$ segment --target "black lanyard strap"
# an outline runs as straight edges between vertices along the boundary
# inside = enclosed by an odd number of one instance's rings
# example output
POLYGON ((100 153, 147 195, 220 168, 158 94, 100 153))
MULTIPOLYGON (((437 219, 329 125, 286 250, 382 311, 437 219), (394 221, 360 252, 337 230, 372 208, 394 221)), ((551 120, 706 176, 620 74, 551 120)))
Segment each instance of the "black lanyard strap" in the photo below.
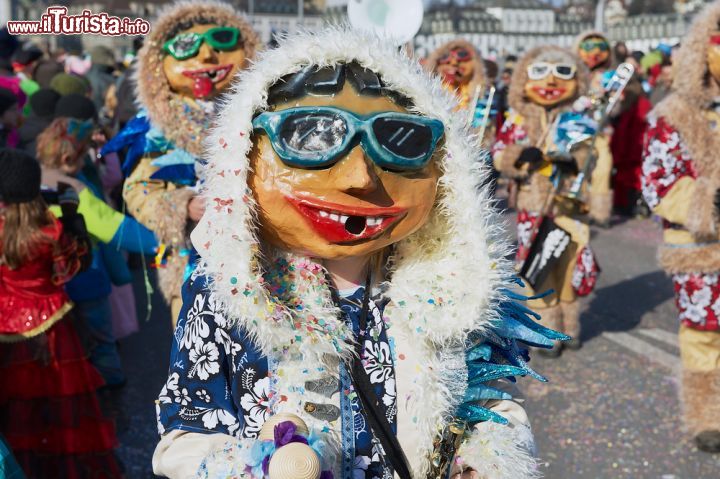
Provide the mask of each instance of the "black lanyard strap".
MULTIPOLYGON (((370 275, 367 276, 359 323, 359 332, 355 346, 355 355, 345 361, 347 367, 350 372, 351 380, 360 401, 373 436, 380 441, 385 454, 389 459, 394 471, 402 479, 412 479, 412 477, 406 456, 387 418, 383 412, 378 398, 374 391, 372 384, 360 360, 363 352, 363 338, 367 333, 367 319, 369 312, 370 288, 370 275)), ((339 306, 340 299, 337 290, 331 285, 331 293, 335 304, 339 306)))

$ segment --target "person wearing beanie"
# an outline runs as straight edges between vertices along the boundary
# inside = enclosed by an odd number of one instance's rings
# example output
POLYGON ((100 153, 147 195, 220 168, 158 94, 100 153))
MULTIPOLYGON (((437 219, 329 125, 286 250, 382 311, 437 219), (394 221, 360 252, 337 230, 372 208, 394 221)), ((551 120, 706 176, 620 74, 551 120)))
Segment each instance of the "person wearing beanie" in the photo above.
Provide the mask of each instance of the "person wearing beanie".
POLYGON ((17 147, 30 154, 34 156, 36 148, 36 138, 50 123, 53 119, 56 105, 61 97, 56 91, 48 88, 44 88, 37 91, 29 100, 30 112, 19 129, 19 142, 17 147))
POLYGON ((19 150, 0 149, 0 192, 4 205, 0 212, 0 358, 0 430, 28 478, 60 477, 84 477, 90 469, 99 477, 113 479, 123 477, 113 451, 117 443, 113 422, 103 416, 95 393, 103 384, 102 378, 88 360, 75 328, 74 306, 64 286, 89 263, 89 241, 75 208, 77 193, 63 186, 59 208, 65 210, 62 220, 51 213, 41 195, 41 167, 34 158, 19 150), (78 421, 77 411, 82 411, 82 422, 78 421))
POLYGON ((69 94, 60 96, 55 107, 54 116, 57 118, 64 117, 84 120, 95 120, 97 117, 97 111, 95 105, 88 97, 78 94, 69 94))
MULTIPOLYGON (((46 186, 54 190, 60 182, 72 184, 79 192, 79 211, 85 219, 88 232, 93 240, 93 254, 95 259, 88 270, 76 276, 65 288, 75 304, 83 323, 93 337, 95 345, 90 354, 90 361, 101 373, 108 387, 121 387, 126 381, 113 332, 110 296, 113 285, 122 286, 131 283, 132 278, 120 250, 149 255, 154 254, 157 246, 153 233, 133 219, 115 210, 106 203, 96 168, 92 163, 87 161, 89 144, 94 127, 92 116, 87 113, 94 113, 94 106, 88 98, 79 96, 73 103, 87 102, 90 107, 73 110, 60 104, 67 97, 61 98, 56 113, 63 115, 56 118, 37 138, 37 157, 43 167, 46 186)), ((53 208, 53 212, 59 216, 63 213, 53 208)))
POLYGON ((113 51, 104 46, 96 46, 90 52, 92 64, 89 71, 86 76, 90 84, 92 92, 91 97, 98 111, 102 108, 105 102, 105 96, 109 87, 115 83, 115 77, 113 74, 115 67, 115 59, 113 51))
POLYGON ((88 96, 90 92, 90 85, 85 78, 77 75, 66 73, 57 73, 52 79, 49 86, 61 95, 75 94, 88 96))
POLYGON ((10 90, 0 86, 0 147, 12 147, 18 144, 18 138, 17 127, 19 122, 20 114, 18 107, 18 101, 16 95, 10 90))
POLYGON ((42 60, 37 63, 33 71, 33 78, 38 84, 40 88, 50 88, 50 83, 54 76, 65 71, 62 64, 56 61, 48 59, 49 60, 42 60))
POLYGON ((2 27, 4 28, 0 28, 0 58, 11 58, 18 47, 19 43, 16 36, 9 33, 7 27, 2 27))

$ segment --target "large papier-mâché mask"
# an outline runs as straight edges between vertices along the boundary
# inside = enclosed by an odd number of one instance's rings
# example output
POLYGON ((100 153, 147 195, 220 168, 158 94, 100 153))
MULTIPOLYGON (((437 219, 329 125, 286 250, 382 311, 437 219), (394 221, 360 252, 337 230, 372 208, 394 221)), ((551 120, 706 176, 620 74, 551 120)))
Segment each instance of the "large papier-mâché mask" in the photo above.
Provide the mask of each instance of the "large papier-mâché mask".
POLYGON ((606 64, 610 57, 610 46, 607 40, 599 36, 591 36, 582 40, 579 45, 578 54, 584 63, 592 70, 599 66, 606 64))
POLYGON ((361 95, 347 82, 339 93, 332 96, 308 96, 276 106, 273 112, 267 112, 255 118, 254 147, 250 156, 251 170, 248 182, 259 208, 259 227, 262 238, 280 249, 323 259, 335 259, 356 256, 367 256, 401 240, 416 231, 426 222, 435 202, 440 172, 435 160, 439 149, 437 142, 442 135, 442 123, 415 115, 404 117, 408 111, 387 97, 361 95), (379 155, 386 144, 407 153, 408 143, 414 144, 409 153, 417 158, 396 171, 391 168, 392 154, 379 155), (334 155, 299 155, 294 159, 288 152, 294 147, 308 151, 336 151, 354 130, 356 135, 342 153, 334 155), (422 162, 415 154, 428 149, 432 149, 422 162), (292 108, 319 107, 314 113, 292 108), (411 120, 414 116, 422 123, 403 123, 403 118, 411 120))
POLYGON ((708 72, 717 83, 720 84, 720 30, 712 33, 710 37, 707 53, 708 72))
POLYGON ((576 76, 577 66, 569 63, 555 63, 538 61, 531 63, 528 69, 528 79, 524 87, 525 95, 529 101, 544 107, 549 108, 559 105, 573 99, 576 95, 578 90, 578 82, 576 76))
POLYGON ((221 26, 216 24, 195 24, 164 43, 163 70, 172 91, 184 96, 199 99, 209 99, 224 91, 229 85, 237 70, 245 67, 246 59, 241 34, 237 28, 221 26))
POLYGON ((475 53, 464 47, 454 47, 437 60, 436 72, 441 76, 445 85, 454 89, 460 88, 461 86, 466 85, 470 82, 474 74, 475 62, 475 53))

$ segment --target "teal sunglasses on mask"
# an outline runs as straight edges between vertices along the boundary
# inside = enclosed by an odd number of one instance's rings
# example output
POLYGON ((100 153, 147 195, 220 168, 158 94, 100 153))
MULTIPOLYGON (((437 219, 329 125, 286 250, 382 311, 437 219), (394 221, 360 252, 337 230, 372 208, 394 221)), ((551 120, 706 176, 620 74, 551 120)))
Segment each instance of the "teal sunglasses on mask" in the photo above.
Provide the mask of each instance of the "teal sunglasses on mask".
POLYGON ((326 168, 334 164, 359 144, 374 163, 382 168, 393 171, 410 171, 419 170, 427 166, 444 132, 444 124, 439 120, 415 115, 389 111, 364 115, 359 115, 343 109, 328 107, 297 107, 284 110, 261 113, 253 119, 253 128, 265 131, 275 152, 287 166, 310 169, 326 168))

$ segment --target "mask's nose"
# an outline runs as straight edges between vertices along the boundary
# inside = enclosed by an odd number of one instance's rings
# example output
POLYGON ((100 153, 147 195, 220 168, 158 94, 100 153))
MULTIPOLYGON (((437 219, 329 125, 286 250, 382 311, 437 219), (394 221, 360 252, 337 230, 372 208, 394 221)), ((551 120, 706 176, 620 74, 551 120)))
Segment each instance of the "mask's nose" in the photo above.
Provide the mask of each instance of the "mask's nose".
POLYGON ((350 153, 333 167, 332 171, 335 181, 336 187, 340 190, 350 194, 361 195, 372 193, 377 189, 379 180, 374 170, 372 162, 367 159, 365 153, 362 148, 358 145, 350 151, 350 153))

